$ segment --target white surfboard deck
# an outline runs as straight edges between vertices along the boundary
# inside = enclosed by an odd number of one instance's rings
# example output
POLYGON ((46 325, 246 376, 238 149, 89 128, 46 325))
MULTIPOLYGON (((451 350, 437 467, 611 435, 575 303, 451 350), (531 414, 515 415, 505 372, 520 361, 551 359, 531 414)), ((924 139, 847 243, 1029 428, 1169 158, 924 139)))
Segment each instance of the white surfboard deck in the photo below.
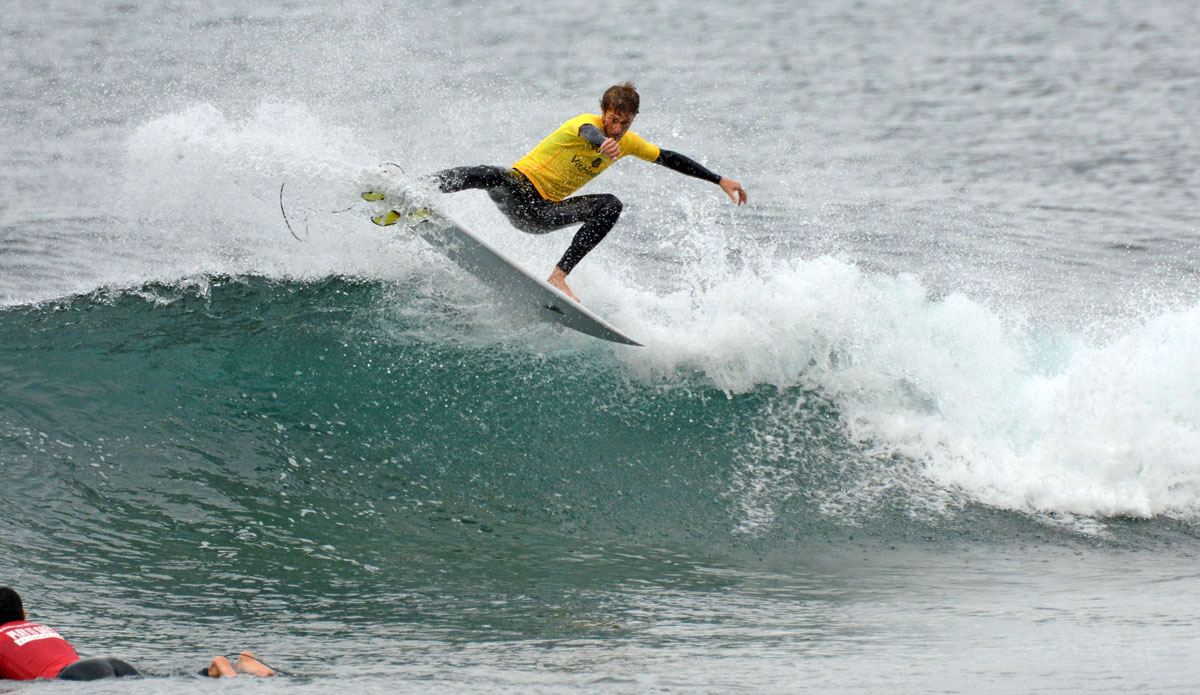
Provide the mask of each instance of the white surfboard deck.
POLYGON ((428 203, 415 201, 410 193, 400 190, 393 184, 384 186, 371 186, 370 190, 381 191, 385 197, 376 202, 380 214, 395 210, 400 216, 394 227, 413 231, 456 264, 489 286, 497 295, 519 308, 532 309, 533 315, 542 320, 561 325, 587 335, 616 343, 635 346, 642 346, 588 309, 545 281, 532 275, 482 239, 428 203))

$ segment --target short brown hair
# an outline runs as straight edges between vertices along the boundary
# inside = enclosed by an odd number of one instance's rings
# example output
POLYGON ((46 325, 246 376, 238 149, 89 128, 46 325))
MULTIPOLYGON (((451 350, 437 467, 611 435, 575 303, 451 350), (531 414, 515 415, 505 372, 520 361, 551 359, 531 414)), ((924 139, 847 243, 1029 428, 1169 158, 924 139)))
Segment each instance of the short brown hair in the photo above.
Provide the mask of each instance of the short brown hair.
POLYGON ((614 85, 606 90, 602 97, 600 104, 602 111, 618 112, 633 115, 638 114, 640 99, 635 87, 630 81, 620 85, 614 85))

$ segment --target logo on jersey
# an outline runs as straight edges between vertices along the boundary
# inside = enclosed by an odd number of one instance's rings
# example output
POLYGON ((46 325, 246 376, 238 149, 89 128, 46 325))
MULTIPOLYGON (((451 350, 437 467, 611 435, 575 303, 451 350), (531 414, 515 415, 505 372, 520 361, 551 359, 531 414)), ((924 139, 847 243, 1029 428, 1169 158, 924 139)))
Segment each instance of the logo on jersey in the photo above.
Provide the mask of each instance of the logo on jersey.
POLYGON ((21 646, 29 642, 42 639, 53 638, 62 639, 61 635, 55 630, 43 625, 31 624, 24 627, 19 627, 3 631, 7 636, 13 639, 17 646, 21 646))
POLYGON ((593 176, 600 172, 594 170, 601 165, 602 160, 599 156, 589 162, 584 158, 578 155, 574 155, 571 160, 572 166, 577 170, 583 173, 593 176))

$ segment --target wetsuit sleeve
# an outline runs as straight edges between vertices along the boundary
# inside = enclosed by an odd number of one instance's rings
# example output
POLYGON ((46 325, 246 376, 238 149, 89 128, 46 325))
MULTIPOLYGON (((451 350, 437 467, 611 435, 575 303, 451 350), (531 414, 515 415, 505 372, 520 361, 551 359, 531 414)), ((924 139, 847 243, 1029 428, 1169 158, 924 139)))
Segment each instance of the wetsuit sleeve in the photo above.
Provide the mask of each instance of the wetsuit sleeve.
POLYGON ((718 184, 722 178, 694 160, 673 151, 662 149, 658 159, 654 160, 656 163, 683 174, 718 184))
POLYGON ((579 136, 593 145, 597 147, 603 144, 606 138, 600 129, 589 123, 582 124, 578 131, 579 136))

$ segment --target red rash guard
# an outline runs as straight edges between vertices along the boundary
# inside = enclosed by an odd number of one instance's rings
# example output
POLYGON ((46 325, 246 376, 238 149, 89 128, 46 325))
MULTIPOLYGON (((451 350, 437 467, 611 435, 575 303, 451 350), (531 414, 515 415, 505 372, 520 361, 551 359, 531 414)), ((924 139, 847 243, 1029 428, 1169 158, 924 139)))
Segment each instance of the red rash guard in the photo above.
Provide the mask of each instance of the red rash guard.
POLYGON ((30 680, 38 678, 55 678, 64 667, 79 660, 77 653, 57 631, 43 625, 27 621, 14 621, 0 626, 0 678, 15 680, 30 680))

